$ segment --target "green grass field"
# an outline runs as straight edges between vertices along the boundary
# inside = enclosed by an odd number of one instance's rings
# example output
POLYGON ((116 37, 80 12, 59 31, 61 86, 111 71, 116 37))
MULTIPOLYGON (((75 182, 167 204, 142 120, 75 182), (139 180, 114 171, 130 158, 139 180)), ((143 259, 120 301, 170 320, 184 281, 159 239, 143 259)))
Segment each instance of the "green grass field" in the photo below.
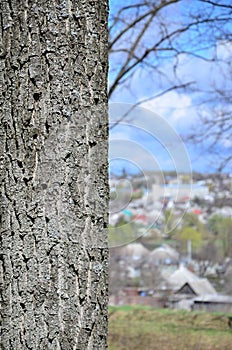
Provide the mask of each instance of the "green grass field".
POLYGON ((158 310, 150 307, 130 306, 125 306, 121 307, 109 307, 109 350, 203 350, 232 350, 232 330, 228 325, 228 315, 216 313, 190 312, 186 311, 179 311, 166 309, 158 310))

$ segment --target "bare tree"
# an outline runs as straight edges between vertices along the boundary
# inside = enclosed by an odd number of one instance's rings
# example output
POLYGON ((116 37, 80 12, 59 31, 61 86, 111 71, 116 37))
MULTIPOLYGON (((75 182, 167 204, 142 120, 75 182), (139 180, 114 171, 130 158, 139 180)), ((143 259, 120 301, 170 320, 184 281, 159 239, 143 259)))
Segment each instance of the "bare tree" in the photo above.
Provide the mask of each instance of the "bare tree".
POLYGON ((183 136, 183 137, 187 143, 200 145, 202 153, 204 151, 211 155, 210 161, 213 168, 217 170, 219 173, 224 169, 230 170, 232 167, 232 107, 231 88, 226 88, 225 86, 224 90, 216 88, 211 92, 211 96, 208 96, 207 101, 202 101, 200 105, 198 122, 189 132, 187 136, 183 136))
POLYGON ((1 254, 0 258, 1 316, 1 350, 52 349, 105 349, 107 334, 107 312, 108 296, 107 269, 108 261, 107 234, 108 183, 107 148, 107 55, 108 50, 107 17, 108 6, 107 1, 58 1, 36 0, 4 1, 0 2, 1 80, 1 150, 0 154, 1 194, 0 210, 1 218, 1 254))
MULTIPOLYGON (((121 87, 130 89, 136 95, 133 84, 135 75, 143 77, 143 72, 152 80, 153 85, 149 92, 144 92, 146 100, 159 96, 174 89, 187 90, 194 95, 194 103, 213 107, 217 104, 217 109, 207 116, 201 112, 201 131, 196 138, 191 137, 191 141, 198 142, 210 135, 210 148, 220 155, 220 168, 231 160, 231 147, 223 159, 219 140, 225 140, 229 144, 231 137, 231 85, 219 87, 216 83, 210 89, 200 86, 194 78, 194 74, 187 76, 182 75, 181 67, 184 57, 192 57, 198 60, 198 64, 202 63, 210 65, 219 65, 223 62, 231 68, 231 51, 226 59, 219 57, 217 50, 219 44, 224 45, 231 42, 232 34, 230 23, 232 18, 232 6, 229 0, 212 1, 208 0, 199 0, 192 2, 185 0, 158 0, 154 1, 128 1, 125 6, 112 2, 110 21, 110 62, 111 60, 109 95, 111 97, 117 94, 121 87), (167 66, 172 66, 172 70, 167 70, 167 66)), ((145 101, 141 97, 137 104, 145 101)), ((195 135, 198 131, 194 130, 191 136, 195 135)), ((140 85, 144 85, 142 79, 140 85)), ((194 66, 193 71, 198 68, 194 66)))

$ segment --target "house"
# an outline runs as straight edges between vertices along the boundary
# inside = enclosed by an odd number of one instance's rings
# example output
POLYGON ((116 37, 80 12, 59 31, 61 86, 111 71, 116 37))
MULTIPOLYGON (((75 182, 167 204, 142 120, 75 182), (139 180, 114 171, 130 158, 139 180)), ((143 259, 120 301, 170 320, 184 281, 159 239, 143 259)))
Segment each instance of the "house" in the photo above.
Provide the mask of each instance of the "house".
POLYGON ((192 272, 182 265, 181 265, 179 269, 174 272, 168 279, 169 285, 173 287, 173 292, 169 299, 169 307, 179 309, 186 309, 190 310, 193 308, 193 304, 196 297, 204 297, 209 295, 212 296, 217 296, 217 292, 211 284, 206 278, 200 278, 192 272))
POLYGON ((121 248, 120 249, 120 255, 126 259, 126 260, 129 258, 133 260, 138 260, 149 254, 149 251, 140 243, 132 243, 127 245, 126 245, 121 248))
POLYGON ((153 262, 153 263, 157 265, 164 264, 168 265, 173 264, 178 264, 179 260, 179 253, 174 249, 168 245, 167 244, 163 244, 163 245, 155 249, 150 253, 149 260, 153 262))
POLYGON ((203 198, 209 194, 209 192, 208 187, 197 183, 188 184, 184 184, 180 183, 178 184, 168 184, 162 185, 154 184, 152 188, 152 191, 154 200, 160 200, 160 198, 168 198, 178 202, 184 198, 192 199, 195 197, 203 198))
POLYGON ((134 287, 126 287, 121 289, 118 293, 109 297, 109 305, 114 305, 112 306, 121 305, 145 305, 152 306, 157 308, 161 308, 165 307, 166 303, 166 299, 161 295, 153 295, 149 294, 146 290, 134 287))
POLYGON ((213 287, 209 282, 208 280, 204 278, 205 279, 202 278, 197 281, 187 282, 178 290, 174 293, 179 294, 181 294, 193 296, 216 295, 217 295, 216 291, 213 287))
POLYGON ((217 293, 213 286, 210 283, 206 278, 200 278, 195 274, 189 270, 182 264, 181 264, 179 268, 175 272, 170 275, 168 279, 168 283, 172 286, 174 291, 181 293, 179 292, 183 290, 184 287, 186 291, 189 287, 193 292, 193 295, 206 295, 211 294, 216 295, 217 293))
POLYGON ((207 295, 209 296, 205 296, 194 298, 192 306, 192 310, 197 310, 211 312, 224 312, 229 313, 227 312, 232 312, 232 296, 222 295, 207 295))

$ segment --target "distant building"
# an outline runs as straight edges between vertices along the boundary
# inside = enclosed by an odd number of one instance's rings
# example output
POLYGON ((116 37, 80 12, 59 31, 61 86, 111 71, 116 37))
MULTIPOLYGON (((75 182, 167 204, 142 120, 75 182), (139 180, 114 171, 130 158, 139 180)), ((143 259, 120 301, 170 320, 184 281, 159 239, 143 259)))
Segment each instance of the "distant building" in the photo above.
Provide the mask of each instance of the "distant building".
POLYGON ((209 296, 199 297, 194 299, 192 306, 192 310, 197 310, 211 312, 224 312, 229 313, 227 312, 232 312, 232 296, 222 295, 207 295, 209 296))
POLYGON ((149 251, 140 243, 132 243, 119 248, 119 253, 122 258, 127 259, 129 258, 133 260, 137 260, 141 259, 149 254, 149 251))
POLYGON ((197 183, 193 183, 195 184, 170 184, 162 185, 154 184, 152 189, 153 199, 156 201, 161 200, 165 201, 170 200, 180 202, 187 199, 192 199, 196 197, 203 198, 206 196, 208 196, 209 192, 208 187, 197 183))
POLYGON ((169 307, 177 309, 184 309, 193 310, 195 300, 203 300, 207 297, 217 297, 218 295, 216 291, 209 281, 205 278, 200 278, 196 275, 183 266, 179 266, 181 267, 171 275, 168 280, 169 284, 172 286, 174 293, 170 296, 169 301, 169 307))
POLYGON ((168 245, 167 244, 163 244, 163 245, 157 248, 150 252, 149 259, 151 261, 155 264, 157 265, 162 264, 170 265, 173 264, 178 264, 179 260, 179 253, 174 249, 168 245))
POLYGON ((176 294, 185 294, 194 296, 209 295, 217 295, 216 291, 209 281, 205 278, 200 278, 195 274, 187 269, 185 266, 181 265, 179 269, 174 272, 168 279, 169 284, 172 286, 175 291, 176 294))

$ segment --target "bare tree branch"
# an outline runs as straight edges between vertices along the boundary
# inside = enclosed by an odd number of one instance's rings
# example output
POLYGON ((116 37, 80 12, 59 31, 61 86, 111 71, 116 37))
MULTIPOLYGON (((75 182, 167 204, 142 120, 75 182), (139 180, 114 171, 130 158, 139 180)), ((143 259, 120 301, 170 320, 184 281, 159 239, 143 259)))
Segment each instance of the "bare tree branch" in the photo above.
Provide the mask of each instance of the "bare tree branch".
POLYGON ((123 121, 125 121, 127 116, 137 107, 142 104, 151 100, 162 96, 171 91, 179 89, 184 89, 189 86, 195 82, 190 82, 183 84, 179 85, 175 85, 155 95, 151 96, 148 98, 141 100, 138 102, 134 104, 119 118, 110 126, 110 130, 117 126, 119 124, 123 121))
POLYGON ((202 3, 207 3, 213 5, 211 6, 220 7, 231 9, 232 9, 232 5, 230 5, 223 3, 220 4, 220 3, 208 0, 197 0, 202 3))
MULTIPOLYGON (((230 71, 230 78, 232 74, 232 68, 231 63, 232 53, 228 44, 228 52, 226 52, 226 44, 232 41, 232 28, 230 24, 232 19, 232 5, 230 1, 198 0, 191 6, 185 6, 189 2, 185 0, 171 0, 149 1, 142 0, 122 7, 112 14, 110 30, 111 40, 109 47, 110 51, 111 69, 109 92, 110 98, 119 87, 130 87, 133 93, 132 79, 138 69, 154 75, 156 83, 151 95, 142 100, 136 101, 134 107, 174 90, 191 88, 191 93, 195 98, 193 104, 199 106, 199 127, 188 134, 188 140, 197 143, 204 142, 211 152, 219 155, 224 142, 227 146, 227 153, 220 155, 222 164, 230 161, 228 153, 231 149, 230 143, 232 138, 231 132, 232 126, 232 84, 226 75, 224 80, 229 82, 222 87, 216 80, 214 84, 198 85, 193 79, 184 77, 181 72, 182 57, 195 58, 194 62, 201 61, 214 67, 218 67, 218 73, 222 66, 230 71), (169 72, 165 70, 165 63, 169 64, 169 72)), ((118 119, 120 123, 131 111, 130 109, 127 114, 118 119)), ((224 75, 223 71, 219 74, 224 75)))

